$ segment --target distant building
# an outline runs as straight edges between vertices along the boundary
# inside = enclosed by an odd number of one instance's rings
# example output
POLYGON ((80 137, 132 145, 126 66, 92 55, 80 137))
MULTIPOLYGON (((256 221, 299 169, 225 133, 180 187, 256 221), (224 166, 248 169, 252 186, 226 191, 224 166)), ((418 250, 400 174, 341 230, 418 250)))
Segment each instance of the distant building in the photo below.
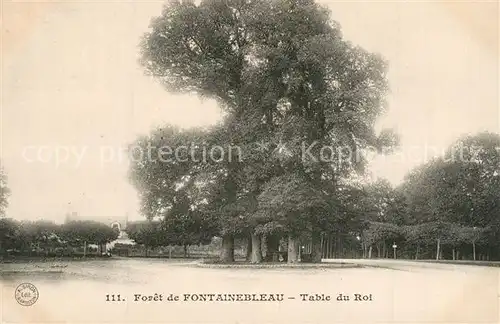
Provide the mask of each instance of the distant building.
POLYGON ((118 239, 105 245, 107 250, 111 249, 116 243, 127 244, 135 244, 135 242, 129 239, 127 234, 125 231, 127 227, 128 221, 128 214, 122 217, 119 216, 115 217, 95 217, 81 216, 76 212, 72 212, 66 214, 65 222, 76 221, 93 221, 102 223, 106 224, 112 228, 117 228, 120 233, 118 239))
POLYGON ((94 221, 106 224, 113 228, 117 228, 120 232, 120 233, 126 230, 128 222, 128 214, 125 214, 125 216, 102 217, 97 217, 81 216, 76 212, 66 213, 66 222, 73 221, 83 221, 87 220, 90 221, 94 221))

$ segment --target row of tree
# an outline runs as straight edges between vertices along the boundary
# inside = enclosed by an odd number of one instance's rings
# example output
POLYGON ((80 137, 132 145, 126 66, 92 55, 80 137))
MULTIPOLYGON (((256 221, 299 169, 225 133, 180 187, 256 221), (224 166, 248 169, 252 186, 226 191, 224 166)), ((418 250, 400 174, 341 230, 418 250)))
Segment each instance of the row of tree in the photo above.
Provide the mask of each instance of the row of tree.
POLYGON ((213 231, 206 227, 202 219, 196 217, 196 213, 190 213, 178 218, 169 218, 164 221, 141 221, 128 223, 126 231, 129 237, 136 243, 145 246, 147 256, 148 248, 153 248, 171 246, 179 246, 184 247, 184 253, 187 257, 187 248, 192 245, 208 244, 212 242, 213 236, 213 231))
POLYGON ((412 249, 416 257, 426 249, 433 247, 435 257, 440 258, 444 248, 450 259, 459 258, 459 252, 467 254, 469 258, 476 259, 476 245, 482 249, 481 258, 499 258, 500 210, 500 135, 486 132, 471 136, 464 136, 451 145, 443 155, 412 170, 398 187, 393 188, 386 182, 380 181, 367 187, 369 194, 364 202, 368 206, 373 206, 373 210, 366 218, 373 222, 363 235, 368 248, 374 244, 400 242, 412 249))
MULTIPOLYGON (((332 236, 343 240, 362 253, 363 257, 394 257, 392 246, 396 244, 398 257, 412 258, 483 259, 498 259, 500 248, 499 200, 500 184, 500 138, 498 134, 483 133, 464 137, 448 148, 447 153, 411 171, 399 186, 393 188, 387 180, 380 180, 367 184, 351 182, 350 187, 340 186, 336 197, 332 197, 336 209, 332 209, 332 214, 324 216, 327 221, 321 231, 322 237, 332 236), (360 244, 356 245, 356 237, 360 244)), ((174 210, 169 208, 161 220, 138 222, 129 226, 129 234, 137 243, 152 247, 171 245, 185 246, 209 242, 212 235, 219 235, 218 217, 203 213, 209 205, 206 201, 197 206, 188 204, 186 197, 184 209, 174 210)), ((272 219, 254 226, 254 235, 262 235, 267 243, 276 245, 280 238, 288 234, 283 221, 272 219)), ((237 238, 248 239, 248 251, 256 250, 262 252, 261 248, 252 245, 251 232, 245 218, 246 209, 242 209, 238 218, 240 227, 235 227, 234 232, 239 231, 237 238)), ((306 244, 312 239, 306 223, 303 232, 298 235, 299 241, 306 244)), ((186 192, 178 188, 171 193, 173 201, 186 192)), ((294 201, 290 208, 311 202, 294 201)), ((283 191, 302 189, 298 186, 294 188, 279 188, 283 191)), ((281 198, 281 194, 276 193, 274 197, 281 198)), ((343 256, 337 251, 332 255, 343 256)), ((164 200, 170 196, 164 195, 164 200)))
POLYGON ((3 255, 10 254, 33 255, 49 255, 65 251, 70 253, 75 248, 85 248, 91 244, 99 246, 102 252, 102 246, 116 239, 119 233, 115 230, 105 224, 92 221, 73 221, 60 225, 47 221, 38 221, 34 222, 22 221, 22 222, 7 218, 0 218, 0 253, 3 255))

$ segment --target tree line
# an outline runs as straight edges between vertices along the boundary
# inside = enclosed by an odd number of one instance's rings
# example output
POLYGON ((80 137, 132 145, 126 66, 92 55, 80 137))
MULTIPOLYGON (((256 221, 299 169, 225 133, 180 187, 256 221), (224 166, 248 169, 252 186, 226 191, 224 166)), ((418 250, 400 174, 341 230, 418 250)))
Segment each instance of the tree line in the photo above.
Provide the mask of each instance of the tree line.
POLYGON ((88 245, 98 245, 97 252, 101 253, 105 252, 103 248, 104 245, 118 238, 119 233, 115 230, 105 224, 93 221, 71 221, 61 225, 48 221, 19 221, 7 218, 0 218, 0 253, 4 256, 12 255, 33 256, 43 256, 66 255, 84 254, 92 252, 88 245))
POLYGON ((148 256, 149 249, 153 249, 159 247, 176 246, 180 246, 184 248, 184 256, 188 257, 188 247, 192 245, 206 245, 211 243, 213 238, 213 231, 205 227, 202 219, 198 218, 192 213, 176 218, 169 218, 164 221, 139 221, 128 223, 126 231, 130 239, 134 240, 134 242, 145 247, 145 256, 148 256))
MULTIPOLYGON (((340 187, 337 197, 332 197, 336 204, 330 215, 324 216, 331 222, 320 231, 324 240, 328 235, 342 241, 350 248, 360 252, 361 256, 367 258, 394 258, 393 244, 397 245, 396 257, 409 259, 500 260, 499 247, 500 229, 499 218, 500 212, 498 194, 500 190, 500 135, 491 133, 482 133, 463 137, 450 146, 443 156, 437 157, 411 171, 400 185, 394 187, 384 178, 368 184, 351 182, 350 187, 340 187)), ((130 228, 131 237, 137 242, 151 247, 171 245, 185 246, 208 243, 212 235, 220 235, 217 225, 221 215, 202 213, 209 204, 201 204, 202 207, 186 206, 187 213, 168 211, 161 220, 138 222, 130 228)), ((272 245, 276 246, 282 237, 287 235, 286 229, 274 219, 255 228, 266 242, 260 252, 274 251, 272 245)), ((247 251, 252 251, 252 239, 244 218, 240 218, 238 241, 248 241, 247 251)), ((308 228, 304 227, 303 232, 297 236, 301 245, 312 239, 308 228)), ((345 256, 338 250, 342 245, 335 242, 335 257, 345 256)), ((248 261, 252 259, 251 254, 247 254, 248 261)))
POLYGON ((372 189, 379 191, 376 201, 379 207, 375 211, 375 221, 391 224, 373 225, 380 228, 370 231, 375 235, 368 235, 370 243, 376 244, 377 237, 385 237, 389 240, 399 241, 403 239, 407 249, 411 250, 415 258, 432 256, 439 260, 443 255, 449 259, 459 259, 461 255, 469 259, 499 259, 500 202, 498 196, 500 189, 500 135, 492 133, 485 132, 474 135, 463 136, 450 146, 442 155, 416 168, 409 173, 401 185, 392 190, 380 185, 372 189), (389 195, 382 194, 383 192, 393 192, 389 195))

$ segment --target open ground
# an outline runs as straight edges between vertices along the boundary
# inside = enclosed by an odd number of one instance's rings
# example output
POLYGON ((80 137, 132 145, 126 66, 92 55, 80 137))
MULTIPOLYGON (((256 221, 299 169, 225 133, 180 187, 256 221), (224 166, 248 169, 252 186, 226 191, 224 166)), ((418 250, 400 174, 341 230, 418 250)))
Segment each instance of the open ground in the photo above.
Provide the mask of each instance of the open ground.
POLYGON ((148 322, 193 323, 368 323, 498 323, 498 297, 500 268, 440 263, 380 260, 324 260, 323 264, 344 262, 353 263, 353 267, 332 265, 327 267, 305 269, 288 267, 251 269, 247 268, 222 268, 215 266, 201 266, 195 261, 168 261, 160 259, 114 259, 102 260, 19 263, 3 264, 1 271, 2 323, 52 322, 63 321, 70 323, 143 323, 147 313, 148 322), (283 302, 252 301, 214 302, 184 301, 184 294, 284 294, 283 302), (22 282, 32 282, 39 290, 40 298, 32 307, 23 307, 16 303, 13 289, 22 282), (331 301, 302 301, 301 294, 331 296, 331 301), (136 293, 145 296, 162 295, 163 301, 134 301, 136 293), (106 302, 106 295, 120 295, 121 302, 106 302), (354 294, 371 297, 372 301, 354 301, 354 294), (179 295, 179 301, 165 301, 170 294, 179 295), (336 301, 339 294, 351 297, 349 301, 336 301))

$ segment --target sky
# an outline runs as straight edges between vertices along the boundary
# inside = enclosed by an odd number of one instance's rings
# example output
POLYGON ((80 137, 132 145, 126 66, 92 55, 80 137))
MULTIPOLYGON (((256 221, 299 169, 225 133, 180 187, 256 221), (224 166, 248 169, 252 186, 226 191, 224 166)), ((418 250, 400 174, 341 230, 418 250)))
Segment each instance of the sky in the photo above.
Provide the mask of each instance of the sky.
MULTIPOLYGON (((12 193, 7 216, 18 219, 48 219, 62 221, 66 212, 75 211, 83 216, 102 217, 121 216, 128 213, 130 219, 139 219, 137 193, 127 180, 127 162, 122 148, 141 134, 147 133, 152 127, 168 123, 188 127, 213 124, 221 117, 218 107, 211 101, 200 102, 198 98, 168 94, 153 80, 145 76, 137 62, 139 37, 147 30, 150 18, 161 13, 162 1, 88 1, 3 2, 1 128, 0 154, 12 193)), ((399 183, 411 168, 438 154, 462 134, 483 131, 499 132, 498 89, 498 6, 495 2, 453 3, 409 2, 323 2, 332 10, 332 17, 341 24, 345 38, 371 51, 381 53, 389 62, 389 80, 391 88, 388 111, 380 120, 378 127, 394 127, 401 137, 401 150, 397 155, 377 159, 371 167, 374 176, 387 178, 394 184, 399 183)))

